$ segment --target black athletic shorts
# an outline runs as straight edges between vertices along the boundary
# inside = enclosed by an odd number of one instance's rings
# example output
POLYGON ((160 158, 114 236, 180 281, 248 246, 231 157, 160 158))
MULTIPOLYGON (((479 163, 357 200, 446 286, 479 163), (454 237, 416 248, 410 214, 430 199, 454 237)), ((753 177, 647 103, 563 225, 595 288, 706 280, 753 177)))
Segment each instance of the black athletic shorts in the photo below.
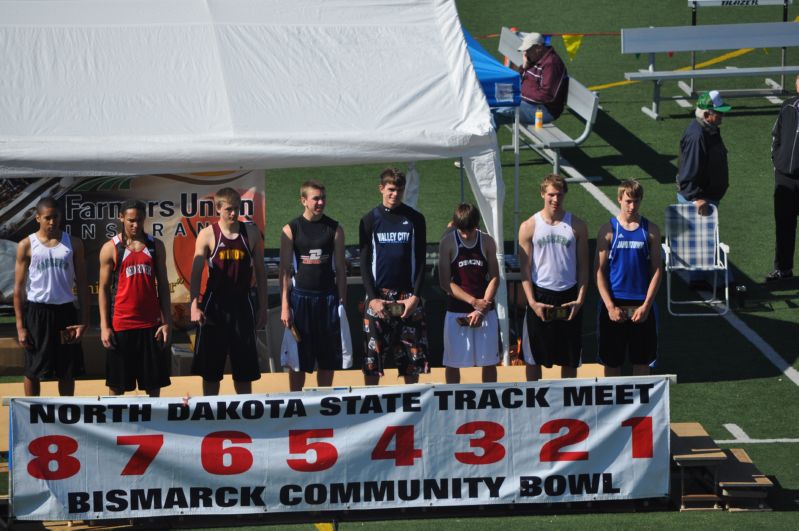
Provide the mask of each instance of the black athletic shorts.
MULTIPOLYGON (((581 363, 582 345, 582 306, 571 321, 563 320, 542 321, 528 305, 525 315, 527 334, 534 364, 550 368, 554 365, 573 367, 579 367, 581 363)), ((533 285, 535 300, 542 303, 558 306, 564 303, 576 300, 579 289, 577 285, 561 292, 546 289, 533 285)))
POLYGON ((165 345, 155 339, 155 334, 159 326, 149 328, 114 331, 114 338, 115 348, 106 349, 106 385, 114 391, 132 391, 137 388, 144 391, 163 388, 170 385, 171 357, 171 349, 169 345, 165 345))
POLYGON ((77 310, 72 302, 59 305, 28 302, 24 322, 32 346, 25 348, 25 377, 37 380, 59 379, 64 380, 71 380, 84 374, 83 350, 80 343, 72 344, 62 344, 60 332, 69 326, 79 324, 77 310))
POLYGON ((318 369, 331 370, 339 370, 343 369, 341 334, 340 321, 338 313, 338 296, 336 292, 317 292, 292 288, 290 296, 290 304, 293 315, 293 319, 300 336, 300 340, 297 344, 301 371, 311 373, 318 364, 318 369))
POLYGON ((240 297, 224 298, 217 296, 213 293, 206 293, 203 302, 203 310, 206 320, 205 325, 199 327, 197 331, 192 369, 192 374, 199 375, 205 380, 217 382, 223 379, 226 357, 230 357, 233 381, 250 382, 260 379, 261 374, 256 345, 255 328, 256 311, 253 298, 248 292, 240 297))
MULTIPOLYGON (((651 308, 647 318, 643 323, 634 323, 629 320, 619 323, 611 321, 606 307, 600 299, 598 317, 598 363, 613 368, 619 367, 624 363, 626 356, 634 365, 650 365, 657 359, 657 310, 655 305, 651 308)), ((613 302, 618 306, 639 307, 642 301, 617 300, 613 302)))

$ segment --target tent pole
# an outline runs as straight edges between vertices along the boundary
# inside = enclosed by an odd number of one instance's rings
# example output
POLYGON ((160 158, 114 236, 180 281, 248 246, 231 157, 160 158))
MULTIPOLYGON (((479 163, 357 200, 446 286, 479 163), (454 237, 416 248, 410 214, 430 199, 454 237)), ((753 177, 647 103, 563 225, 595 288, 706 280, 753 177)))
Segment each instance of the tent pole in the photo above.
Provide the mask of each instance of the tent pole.
POLYGON ((465 199, 465 188, 464 177, 465 179, 464 170, 464 162, 462 156, 460 159, 459 171, 460 175, 460 203, 464 203, 465 199))
POLYGON ((519 139, 520 117, 520 107, 517 106, 515 110, 515 118, 513 130, 514 167, 514 226, 514 243, 513 252, 514 256, 518 256, 518 244, 519 208, 519 191, 520 169, 520 152, 519 139))

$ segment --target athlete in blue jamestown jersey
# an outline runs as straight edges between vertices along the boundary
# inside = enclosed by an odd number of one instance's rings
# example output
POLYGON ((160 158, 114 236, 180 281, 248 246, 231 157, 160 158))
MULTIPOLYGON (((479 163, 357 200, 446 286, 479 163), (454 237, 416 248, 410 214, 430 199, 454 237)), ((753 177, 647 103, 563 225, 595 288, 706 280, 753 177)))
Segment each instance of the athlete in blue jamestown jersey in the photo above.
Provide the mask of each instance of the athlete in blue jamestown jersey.
POLYGON ((620 183, 617 198, 621 208, 618 215, 600 228, 597 238, 597 256, 595 262, 595 274, 598 290, 601 297, 598 320, 598 360, 605 368, 605 376, 619 376, 626 355, 632 364, 634 375, 648 375, 657 357, 657 314, 654 302, 662 276, 662 268, 660 252, 660 232, 656 225, 642 216, 639 211, 644 193, 643 188, 635 179, 620 183))

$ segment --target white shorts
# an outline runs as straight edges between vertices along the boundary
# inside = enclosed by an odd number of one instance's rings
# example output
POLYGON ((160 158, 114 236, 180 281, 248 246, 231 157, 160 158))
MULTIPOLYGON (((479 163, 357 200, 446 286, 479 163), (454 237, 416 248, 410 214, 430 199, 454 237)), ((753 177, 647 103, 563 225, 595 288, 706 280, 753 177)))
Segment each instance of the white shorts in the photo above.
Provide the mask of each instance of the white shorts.
POLYGON ((460 313, 446 312, 444 327, 444 341, 443 366, 453 368, 496 365, 499 361, 499 341, 498 322, 496 310, 491 310, 486 314, 479 327, 460 326, 455 319, 459 317, 466 317, 468 313, 460 313))

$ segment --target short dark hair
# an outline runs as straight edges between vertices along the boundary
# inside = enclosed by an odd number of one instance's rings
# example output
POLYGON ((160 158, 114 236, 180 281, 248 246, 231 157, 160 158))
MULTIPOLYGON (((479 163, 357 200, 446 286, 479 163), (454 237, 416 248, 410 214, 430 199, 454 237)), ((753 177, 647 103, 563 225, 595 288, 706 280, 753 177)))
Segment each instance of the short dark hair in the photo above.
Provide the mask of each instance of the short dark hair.
POLYGON ((467 203, 460 203, 455 209, 453 214, 452 223, 455 228, 462 231, 470 231, 478 227, 480 222, 480 214, 478 209, 475 205, 467 203))
POLYGON ((404 188, 406 184, 406 178, 405 174, 396 168, 386 168, 380 175, 380 185, 383 186, 389 184, 394 185, 399 188, 404 188))
POLYGON ((53 196, 45 196, 40 198, 36 205, 36 211, 39 215, 45 208, 49 208, 56 209, 60 214, 61 209, 59 204, 53 196))
POLYGON ((241 205, 241 196, 239 192, 234 189, 230 187, 224 187, 215 193, 215 208, 221 208, 221 202, 225 201, 232 205, 241 205))
POLYGON ((146 216, 147 209, 146 205, 143 201, 139 200, 130 199, 123 202, 120 208, 119 217, 123 217, 125 212, 130 209, 134 209, 141 212, 146 216))

